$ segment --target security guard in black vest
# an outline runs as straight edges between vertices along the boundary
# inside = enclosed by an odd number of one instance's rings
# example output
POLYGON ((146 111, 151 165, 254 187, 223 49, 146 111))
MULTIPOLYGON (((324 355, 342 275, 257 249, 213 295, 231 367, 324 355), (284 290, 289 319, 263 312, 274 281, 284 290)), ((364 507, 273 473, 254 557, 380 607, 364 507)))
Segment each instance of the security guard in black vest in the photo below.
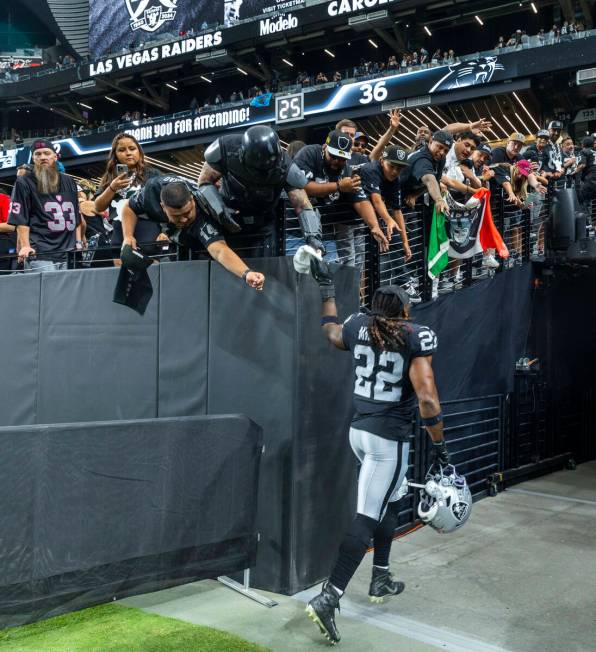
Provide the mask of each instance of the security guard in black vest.
POLYGON ((248 257, 274 256, 278 254, 275 209, 284 189, 298 218, 306 241, 316 249, 324 252, 319 212, 313 209, 304 189, 308 182, 304 173, 281 148, 278 136, 269 126, 255 126, 248 129, 243 135, 235 134, 221 136, 208 147, 205 153, 205 162, 198 181, 203 200, 202 207, 230 234, 235 234, 229 240, 230 247, 248 257), (215 185, 218 181, 221 185, 219 191, 215 185))

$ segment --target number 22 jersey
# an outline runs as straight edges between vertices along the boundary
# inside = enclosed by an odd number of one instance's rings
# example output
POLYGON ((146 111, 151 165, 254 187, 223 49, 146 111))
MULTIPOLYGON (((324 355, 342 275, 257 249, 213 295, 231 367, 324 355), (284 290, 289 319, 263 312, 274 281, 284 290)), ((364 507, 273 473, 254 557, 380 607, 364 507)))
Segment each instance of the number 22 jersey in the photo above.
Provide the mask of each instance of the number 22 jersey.
POLYGON ((37 189, 36 178, 32 172, 16 179, 12 194, 8 223, 17 226, 30 226, 30 245, 35 249, 38 259, 57 261, 66 261, 68 250, 74 249, 76 242, 75 228, 80 222, 76 184, 72 178, 60 173, 60 187, 56 194, 40 194, 37 189))
POLYGON ((406 321, 403 324, 403 338, 406 344, 395 351, 388 351, 374 346, 369 336, 368 327, 374 318, 362 312, 350 316, 343 324, 343 342, 353 356, 354 374, 354 413, 352 421, 353 427, 392 440, 407 440, 411 434, 411 425, 416 405, 416 396, 409 375, 411 362, 415 357, 430 356, 437 350, 437 337, 430 328, 406 321))

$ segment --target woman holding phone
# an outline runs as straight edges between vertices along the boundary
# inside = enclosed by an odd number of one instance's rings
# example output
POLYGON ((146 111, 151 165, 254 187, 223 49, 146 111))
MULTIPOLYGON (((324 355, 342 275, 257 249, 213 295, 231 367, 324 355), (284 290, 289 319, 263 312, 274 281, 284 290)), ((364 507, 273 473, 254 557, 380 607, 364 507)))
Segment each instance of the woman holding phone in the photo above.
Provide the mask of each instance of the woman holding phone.
MULTIPOLYGON (((105 172, 99 183, 99 189, 95 197, 95 210, 99 213, 108 210, 113 229, 112 239, 111 243, 113 247, 121 247, 123 239, 121 221, 121 211, 126 200, 135 192, 144 186, 148 179, 160 175, 159 171, 146 165, 143 151, 140 144, 130 133, 119 133, 113 140, 105 172)), ((134 235, 141 248, 145 249, 145 253, 151 255, 153 247, 148 249, 141 245, 168 238, 161 234, 160 224, 146 220, 138 220, 134 235)), ((119 265, 119 261, 114 264, 119 265)))

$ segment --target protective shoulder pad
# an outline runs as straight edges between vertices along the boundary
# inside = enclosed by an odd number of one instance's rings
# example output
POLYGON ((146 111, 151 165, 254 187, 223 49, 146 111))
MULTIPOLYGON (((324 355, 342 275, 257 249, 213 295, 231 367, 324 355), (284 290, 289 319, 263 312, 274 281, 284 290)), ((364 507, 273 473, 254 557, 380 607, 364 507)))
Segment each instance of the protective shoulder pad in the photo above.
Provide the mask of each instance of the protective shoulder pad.
POLYGON ((308 184, 308 180, 304 171, 300 168, 293 161, 289 167, 288 173, 286 179, 287 184, 293 188, 302 189, 308 184))
POLYGON ((222 161, 223 154, 221 150, 220 143, 219 139, 216 139, 205 151, 204 158, 205 156, 205 161, 211 165, 221 163, 222 161))

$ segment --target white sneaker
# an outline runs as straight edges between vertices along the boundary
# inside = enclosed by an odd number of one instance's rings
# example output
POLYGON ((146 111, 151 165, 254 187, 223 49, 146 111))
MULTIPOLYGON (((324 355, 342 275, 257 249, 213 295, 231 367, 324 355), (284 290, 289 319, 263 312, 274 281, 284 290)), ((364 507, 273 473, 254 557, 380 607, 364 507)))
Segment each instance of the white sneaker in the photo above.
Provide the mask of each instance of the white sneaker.
POLYGON ((439 293, 452 291, 454 288, 454 282, 449 279, 445 278, 446 279, 441 279, 439 280, 438 291, 439 293))
POLYGON ((499 262, 498 262, 492 254, 490 254, 483 257, 482 266, 489 269, 498 269, 500 266, 499 262))

